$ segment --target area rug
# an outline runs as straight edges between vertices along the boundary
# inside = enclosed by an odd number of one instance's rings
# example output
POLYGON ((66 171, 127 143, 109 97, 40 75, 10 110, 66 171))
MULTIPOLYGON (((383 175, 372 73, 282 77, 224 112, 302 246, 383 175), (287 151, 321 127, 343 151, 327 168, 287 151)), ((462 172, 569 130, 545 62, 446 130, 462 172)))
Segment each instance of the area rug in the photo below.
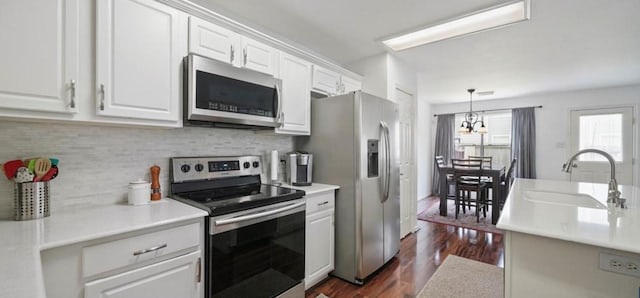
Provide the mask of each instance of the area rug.
POLYGON ((494 233, 503 234, 503 231, 495 227, 491 222, 491 207, 488 208, 487 212, 487 216, 485 219, 481 213, 479 223, 476 223, 475 209, 467 210, 466 215, 461 209, 457 220, 455 217, 455 202, 451 200, 448 200, 447 209, 448 209, 447 216, 445 217, 439 215, 439 203, 434 204, 418 215, 418 219, 431 222, 450 225, 494 233))
POLYGON ((449 255, 427 282, 425 286, 416 297, 419 298, 443 298, 447 297, 464 298, 499 298, 504 297, 504 270, 499 267, 453 255, 449 255))

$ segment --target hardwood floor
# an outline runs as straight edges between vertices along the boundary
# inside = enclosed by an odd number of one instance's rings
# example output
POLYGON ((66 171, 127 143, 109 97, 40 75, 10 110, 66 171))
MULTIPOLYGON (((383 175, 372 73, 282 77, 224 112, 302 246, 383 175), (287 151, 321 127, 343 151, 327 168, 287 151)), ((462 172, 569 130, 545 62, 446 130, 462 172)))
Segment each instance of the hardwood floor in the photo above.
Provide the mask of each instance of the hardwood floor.
MULTIPOLYGON (((330 277, 312 288, 306 291, 306 298, 314 298, 321 293, 331 298, 352 297, 415 297, 445 258, 450 254, 504 267, 504 259, 503 236, 499 234, 484 232, 418 220, 419 230, 402 239, 399 254, 382 268, 369 280, 362 286, 354 285, 334 277, 330 277)), ((422 211, 430 205, 435 203, 436 199, 430 198, 419 202, 418 210, 422 211)))

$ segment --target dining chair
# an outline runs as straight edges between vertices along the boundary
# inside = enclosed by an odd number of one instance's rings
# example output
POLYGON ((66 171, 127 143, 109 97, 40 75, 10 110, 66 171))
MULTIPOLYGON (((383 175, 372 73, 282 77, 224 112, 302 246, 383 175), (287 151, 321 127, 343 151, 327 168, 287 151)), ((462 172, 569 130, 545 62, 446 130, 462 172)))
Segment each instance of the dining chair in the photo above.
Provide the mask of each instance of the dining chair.
POLYGON ((492 167, 492 156, 469 156, 468 159, 478 159, 483 161, 483 169, 491 169, 492 167))
POLYGON ((475 207, 476 222, 479 222, 479 215, 481 210, 486 219, 487 204, 488 184, 481 179, 483 167, 483 161, 478 159, 452 159, 452 165, 454 170, 455 188, 455 202, 456 208, 455 217, 457 220, 460 210, 460 206, 467 204, 471 207, 475 207))
MULTIPOLYGON (((455 196, 452 194, 450 194, 450 187, 455 185, 455 181, 452 174, 448 174, 446 175, 447 183, 447 187, 445 191, 445 195, 447 199, 455 200, 455 196)), ((439 156, 435 156, 435 160, 439 175, 442 170, 442 167, 445 166, 445 161, 443 156, 437 155, 439 156)))
POLYGON ((507 173, 504 180, 503 181, 502 180, 500 185, 501 189, 501 195, 502 193, 500 200, 499 205, 500 211, 504 205, 505 202, 510 190, 511 186, 513 183, 515 179, 515 168, 517 160, 517 158, 514 158, 511 162, 507 173))

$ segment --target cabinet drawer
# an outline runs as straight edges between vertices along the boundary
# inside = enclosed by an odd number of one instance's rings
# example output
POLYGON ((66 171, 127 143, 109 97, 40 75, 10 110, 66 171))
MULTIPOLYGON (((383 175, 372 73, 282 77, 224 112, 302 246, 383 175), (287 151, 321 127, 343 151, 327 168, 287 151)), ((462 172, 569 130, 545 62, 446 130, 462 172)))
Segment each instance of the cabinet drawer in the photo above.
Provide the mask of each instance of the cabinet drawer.
POLYGON ((320 211, 334 208, 335 204, 335 190, 324 192, 306 196, 306 214, 311 214, 320 211))
POLYGON ((187 225, 131 237, 86 247, 82 248, 82 256, 83 276, 86 277, 134 264, 153 259, 171 253, 190 248, 195 248, 199 246, 199 222, 187 225))

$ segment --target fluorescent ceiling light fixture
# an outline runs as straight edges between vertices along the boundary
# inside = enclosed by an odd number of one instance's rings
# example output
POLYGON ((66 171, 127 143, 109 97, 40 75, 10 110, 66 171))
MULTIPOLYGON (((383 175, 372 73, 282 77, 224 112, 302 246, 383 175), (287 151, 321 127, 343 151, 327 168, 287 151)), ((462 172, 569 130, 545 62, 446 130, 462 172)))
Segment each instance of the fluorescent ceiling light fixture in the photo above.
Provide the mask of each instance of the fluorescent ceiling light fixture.
POLYGON ((382 41, 384 44, 395 51, 398 51, 430 43, 498 27, 529 19, 529 5, 528 0, 513 2, 479 11, 447 22, 432 26, 423 29, 399 36, 387 39, 382 41))

